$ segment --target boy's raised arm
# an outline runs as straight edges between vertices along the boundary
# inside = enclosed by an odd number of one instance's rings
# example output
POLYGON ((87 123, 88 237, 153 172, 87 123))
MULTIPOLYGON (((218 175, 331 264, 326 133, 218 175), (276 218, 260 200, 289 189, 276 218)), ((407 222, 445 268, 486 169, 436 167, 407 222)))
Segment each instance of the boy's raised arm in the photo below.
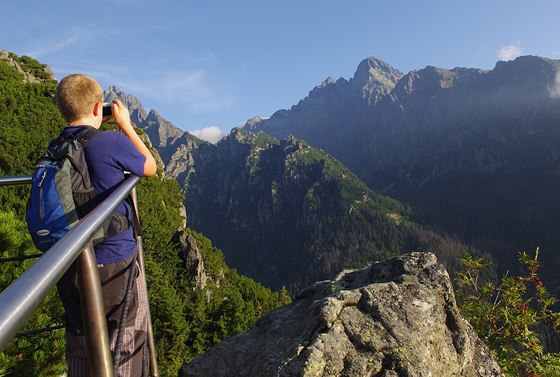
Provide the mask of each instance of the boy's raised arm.
POLYGON ((118 99, 113 101, 112 108, 112 112, 115 122, 123 133, 124 135, 128 137, 136 148, 146 159, 144 166, 144 176, 146 177, 155 175, 157 168, 155 160, 149 150, 135 132, 130 120, 129 112, 125 105, 118 99))

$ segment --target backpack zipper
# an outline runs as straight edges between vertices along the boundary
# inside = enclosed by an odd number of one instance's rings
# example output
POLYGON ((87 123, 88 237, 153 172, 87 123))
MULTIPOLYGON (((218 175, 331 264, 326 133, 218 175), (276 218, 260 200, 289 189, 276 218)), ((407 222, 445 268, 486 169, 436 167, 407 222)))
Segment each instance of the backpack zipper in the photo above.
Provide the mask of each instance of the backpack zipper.
POLYGON ((46 168, 43 173, 40 181, 38 185, 39 191, 39 204, 38 206, 40 223, 43 219, 43 215, 42 206, 43 206, 42 202, 43 190, 42 186, 46 177, 47 173, 47 172, 46 168))
POLYGON ((46 179, 47 170, 45 169, 41 177, 41 179, 38 185, 39 188, 41 188, 43 183, 44 183, 45 177, 46 179))

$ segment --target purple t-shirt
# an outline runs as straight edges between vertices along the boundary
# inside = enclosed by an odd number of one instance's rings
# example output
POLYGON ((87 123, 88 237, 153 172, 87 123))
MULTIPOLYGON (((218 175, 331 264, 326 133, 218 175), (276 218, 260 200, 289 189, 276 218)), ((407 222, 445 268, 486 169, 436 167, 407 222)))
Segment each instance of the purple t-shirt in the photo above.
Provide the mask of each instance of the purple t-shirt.
MULTIPOLYGON (((105 197, 111 193, 124 180, 124 170, 141 177, 144 172, 145 157, 141 154, 124 134, 113 131, 103 131, 85 145, 85 155, 92 184, 97 193, 105 197)), ((136 243, 131 227, 125 231, 107 239, 95 246, 96 259, 98 264, 116 263, 130 258, 136 250, 136 243)), ((117 207, 116 211, 132 219, 132 213, 129 203, 125 200, 117 207)), ((79 133, 83 126, 68 126, 63 131, 63 135, 73 135, 79 133)))

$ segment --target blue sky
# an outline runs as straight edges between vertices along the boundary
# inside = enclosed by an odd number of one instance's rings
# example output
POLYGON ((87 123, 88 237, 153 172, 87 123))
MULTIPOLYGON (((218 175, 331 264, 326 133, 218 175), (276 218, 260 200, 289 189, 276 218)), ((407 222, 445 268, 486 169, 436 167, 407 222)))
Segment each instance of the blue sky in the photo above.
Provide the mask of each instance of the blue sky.
POLYGON ((371 55, 379 58, 405 73, 431 65, 447 68, 459 66, 492 69, 498 60, 508 60, 520 55, 536 55, 560 59, 560 0, 541 0, 534 2, 513 0, 423 1, 376 0, 222 1, 141 1, 129 0, 51 1, 3 0, 0 9, 0 49, 30 56, 51 67, 58 79, 75 72, 90 74, 106 88, 112 84, 139 98, 147 110, 154 108, 165 118, 184 130, 216 132, 215 126, 226 133, 256 114, 267 118, 278 109, 291 107, 328 76, 351 78, 361 60, 371 55))

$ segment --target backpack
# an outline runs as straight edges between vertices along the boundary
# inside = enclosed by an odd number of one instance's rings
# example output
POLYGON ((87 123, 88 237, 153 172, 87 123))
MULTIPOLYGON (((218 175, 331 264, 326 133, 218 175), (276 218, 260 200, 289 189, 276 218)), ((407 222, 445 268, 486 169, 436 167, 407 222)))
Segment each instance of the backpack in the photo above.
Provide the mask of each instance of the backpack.
MULTIPOLYGON (((90 127, 85 127, 74 136, 66 137, 61 136, 51 141, 44 155, 37 160, 32 177, 31 191, 26 210, 26 219, 29 232, 37 249, 45 252, 60 239, 87 214, 100 203, 101 199, 95 191, 91 183, 84 151, 85 145, 103 131, 90 127)), ((92 237, 94 245, 129 228, 128 218, 122 214, 115 212, 92 237)))

